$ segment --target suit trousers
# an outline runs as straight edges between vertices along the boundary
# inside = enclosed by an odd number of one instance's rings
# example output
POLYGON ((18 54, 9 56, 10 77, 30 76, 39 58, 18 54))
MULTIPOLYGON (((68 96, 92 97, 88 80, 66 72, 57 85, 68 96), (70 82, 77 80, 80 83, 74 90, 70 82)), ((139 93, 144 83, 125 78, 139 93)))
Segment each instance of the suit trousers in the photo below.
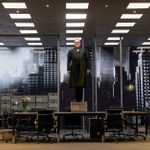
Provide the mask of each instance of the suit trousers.
POLYGON ((75 87, 74 89, 75 95, 75 99, 77 102, 81 102, 83 98, 83 87, 75 87))

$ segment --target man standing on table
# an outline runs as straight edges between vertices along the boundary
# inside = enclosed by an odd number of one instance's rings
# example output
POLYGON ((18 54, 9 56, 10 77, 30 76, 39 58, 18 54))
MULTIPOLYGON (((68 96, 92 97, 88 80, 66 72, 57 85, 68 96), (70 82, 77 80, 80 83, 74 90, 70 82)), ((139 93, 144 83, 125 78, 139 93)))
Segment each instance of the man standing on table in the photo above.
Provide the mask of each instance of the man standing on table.
POLYGON ((75 39, 74 42, 74 48, 70 50, 69 49, 68 56, 67 65, 67 69, 69 76, 69 86, 70 88, 74 88, 75 96, 75 101, 79 101, 78 102, 82 101, 83 93, 83 88, 87 86, 87 76, 90 72, 90 67, 89 58, 86 50, 82 48, 81 47, 81 41, 79 39, 75 39))

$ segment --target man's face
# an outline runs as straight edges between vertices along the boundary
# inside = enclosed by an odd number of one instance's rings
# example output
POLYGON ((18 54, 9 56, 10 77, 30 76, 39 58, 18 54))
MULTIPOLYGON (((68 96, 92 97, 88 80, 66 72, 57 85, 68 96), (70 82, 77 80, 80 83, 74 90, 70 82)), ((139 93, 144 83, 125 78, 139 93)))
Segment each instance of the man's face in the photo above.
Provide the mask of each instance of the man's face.
POLYGON ((75 41, 74 39, 74 44, 76 48, 79 48, 81 45, 81 41, 77 39, 75 41))

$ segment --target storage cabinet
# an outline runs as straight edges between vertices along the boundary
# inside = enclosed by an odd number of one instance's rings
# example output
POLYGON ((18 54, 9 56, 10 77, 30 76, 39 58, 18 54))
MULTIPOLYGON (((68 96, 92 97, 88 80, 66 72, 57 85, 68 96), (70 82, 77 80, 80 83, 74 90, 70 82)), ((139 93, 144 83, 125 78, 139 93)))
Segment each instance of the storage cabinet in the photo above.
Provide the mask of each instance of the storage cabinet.
MULTIPOLYGON (((36 109, 54 109, 52 110, 57 111, 58 109, 58 94, 56 93, 50 93, 47 95, 24 95, 30 98, 29 106, 29 110, 36 109)), ((22 111, 23 109, 23 107, 22 100, 24 96, 22 94, 21 96, 19 95, 3 94, 1 94, 0 97, 0 114, 3 114, 5 112, 9 112, 13 110, 14 111, 22 111)))

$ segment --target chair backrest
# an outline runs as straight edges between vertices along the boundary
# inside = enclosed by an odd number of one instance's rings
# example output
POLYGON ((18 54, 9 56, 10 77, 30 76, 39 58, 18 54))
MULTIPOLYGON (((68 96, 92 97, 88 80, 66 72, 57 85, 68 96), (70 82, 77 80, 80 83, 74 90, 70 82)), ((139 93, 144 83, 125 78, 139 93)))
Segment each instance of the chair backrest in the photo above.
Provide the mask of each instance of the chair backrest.
POLYGON ((132 128, 136 128, 136 125, 141 126, 145 125, 145 118, 146 117, 142 116, 138 115, 140 116, 127 116, 125 117, 126 123, 126 124, 131 126, 132 128))
POLYGON ((43 130, 47 131, 51 130, 54 126, 55 121, 53 120, 55 120, 54 117, 54 111, 52 110, 39 110, 38 113, 38 128, 39 130, 43 130))
POLYGON ((123 128, 123 118, 122 109, 108 109, 106 112, 106 127, 107 125, 106 129, 107 131, 114 132, 121 132, 123 128))
POLYGON ((81 126, 81 116, 77 115, 66 115, 64 118, 64 124, 65 128, 76 129, 76 128, 80 128, 81 126))

